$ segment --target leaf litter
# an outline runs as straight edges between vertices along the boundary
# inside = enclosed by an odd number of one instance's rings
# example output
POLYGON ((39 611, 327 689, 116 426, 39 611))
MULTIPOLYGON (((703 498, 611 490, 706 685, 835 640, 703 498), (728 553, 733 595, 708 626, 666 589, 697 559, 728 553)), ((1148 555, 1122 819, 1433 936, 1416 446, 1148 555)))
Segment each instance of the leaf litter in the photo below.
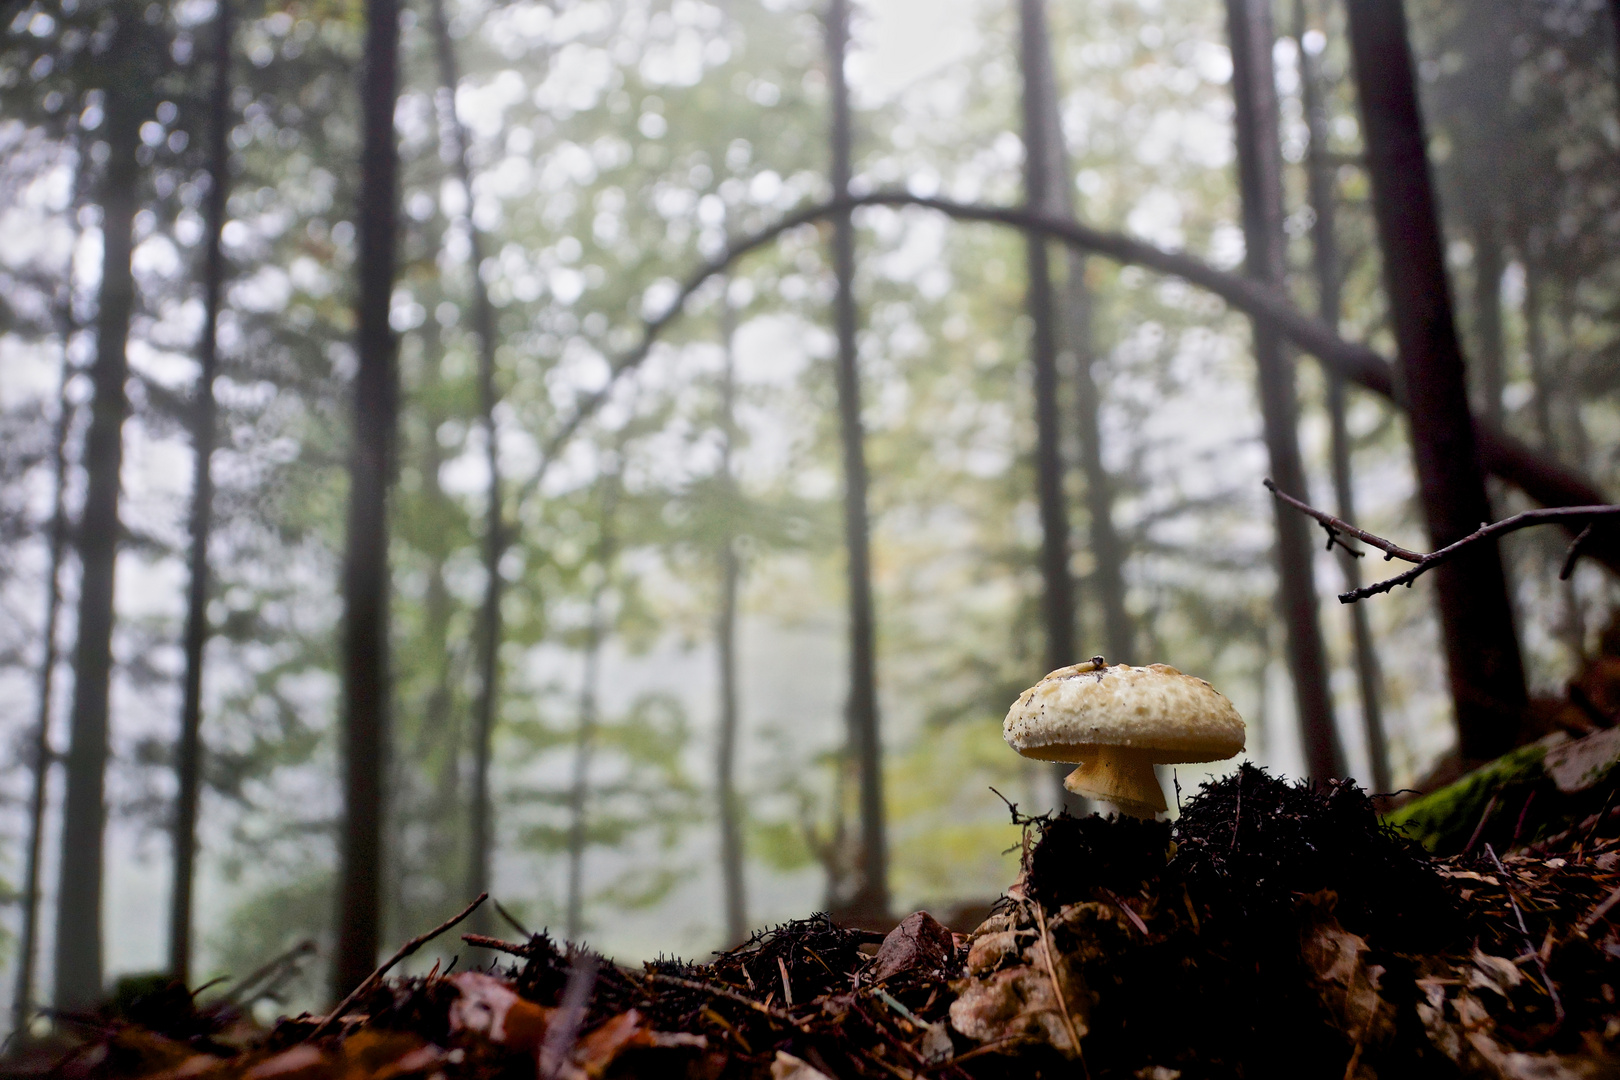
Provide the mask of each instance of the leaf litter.
POLYGON ((918 911, 885 935, 836 925, 824 914, 767 929, 706 964, 665 958, 631 968, 539 933, 517 942, 466 936, 505 955, 484 969, 380 979, 337 1016, 285 1017, 267 1032, 251 1028, 236 1005, 202 1005, 173 983, 77 1024, 76 1045, 13 1058, 12 1073, 115 1080, 587 1080, 610 1077, 766 1078, 1083 1077, 1100 1078, 1474 1076, 1518 1079, 1620 1077, 1620 816, 1610 807, 1535 845, 1499 852, 1493 845, 1438 859, 1381 821, 1367 795, 1350 782, 1290 783, 1247 764, 1189 797, 1175 823, 1067 815, 1013 818, 1026 830, 1022 871, 980 926, 963 936, 918 911))

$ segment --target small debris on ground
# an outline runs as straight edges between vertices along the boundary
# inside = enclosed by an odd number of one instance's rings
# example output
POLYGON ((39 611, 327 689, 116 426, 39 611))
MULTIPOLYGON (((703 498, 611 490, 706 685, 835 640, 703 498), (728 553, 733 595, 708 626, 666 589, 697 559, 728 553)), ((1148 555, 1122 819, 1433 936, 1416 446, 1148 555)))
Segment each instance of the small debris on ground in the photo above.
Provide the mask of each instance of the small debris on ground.
POLYGON ((337 1017, 299 1016, 255 1032, 233 1008, 194 1007, 191 995, 170 983, 74 1025, 79 1041, 38 1069, 69 1080, 593 1080, 606 1077, 807 1079, 857 1077, 1391 1077, 1597 1078, 1620 1075, 1620 825, 1612 775, 1583 787, 1581 805, 1600 807, 1557 830, 1522 831, 1518 845, 1485 831, 1462 853, 1439 858, 1379 818, 1368 795, 1349 782, 1290 783, 1247 764, 1186 799, 1175 822, 1013 815, 1026 831, 1022 872, 980 926, 962 936, 920 911, 883 936, 816 916, 766 930, 709 963, 661 960, 630 968, 538 933, 524 941, 473 940, 505 955, 486 969, 384 979, 337 1017))

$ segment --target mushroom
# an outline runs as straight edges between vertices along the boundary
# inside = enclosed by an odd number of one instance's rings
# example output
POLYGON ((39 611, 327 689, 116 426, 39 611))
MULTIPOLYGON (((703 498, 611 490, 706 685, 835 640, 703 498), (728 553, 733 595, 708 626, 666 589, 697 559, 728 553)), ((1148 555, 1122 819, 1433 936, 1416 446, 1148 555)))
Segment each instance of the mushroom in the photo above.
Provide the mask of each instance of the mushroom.
POLYGON ((1122 664, 1111 666, 1101 657, 1052 672, 1018 697, 1003 722, 1004 740, 1022 755, 1035 759, 1080 764, 1063 780, 1066 790, 1112 803, 1123 813, 1148 818, 1168 807, 1152 768, 1153 764, 1221 761, 1245 749, 1245 724, 1231 703, 1207 682, 1160 663, 1140 668, 1122 664))

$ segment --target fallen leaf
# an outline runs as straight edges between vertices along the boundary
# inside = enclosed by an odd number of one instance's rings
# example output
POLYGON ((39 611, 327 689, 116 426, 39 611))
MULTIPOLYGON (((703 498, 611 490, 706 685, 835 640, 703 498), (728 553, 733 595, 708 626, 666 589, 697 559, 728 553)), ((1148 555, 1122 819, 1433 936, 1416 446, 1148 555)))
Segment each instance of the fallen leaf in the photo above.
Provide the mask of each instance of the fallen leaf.
POLYGON ((886 936, 865 975, 862 982, 879 983, 900 974, 911 971, 936 972, 947 968, 954 953, 954 937, 950 931, 926 912, 918 911, 907 917, 886 936))
POLYGON ((832 1080, 828 1076, 805 1061, 786 1052, 778 1050, 771 1066, 771 1080, 832 1080))

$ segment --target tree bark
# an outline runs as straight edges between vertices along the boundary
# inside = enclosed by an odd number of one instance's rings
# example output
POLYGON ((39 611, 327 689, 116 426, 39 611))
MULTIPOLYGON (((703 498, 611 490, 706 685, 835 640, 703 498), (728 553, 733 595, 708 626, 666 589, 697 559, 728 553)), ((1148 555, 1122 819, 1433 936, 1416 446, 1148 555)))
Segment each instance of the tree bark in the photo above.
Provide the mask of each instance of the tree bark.
POLYGON ((170 972, 176 979, 189 985, 192 933, 197 820, 201 781, 201 683, 208 628, 207 606, 209 587, 208 547, 211 530, 213 487, 210 465, 216 441, 217 404, 212 386, 217 372, 217 329, 225 269, 221 238, 225 218, 229 179, 229 148, 228 143, 232 25, 230 0, 218 0, 213 61, 215 68, 210 104, 209 189, 206 208, 207 226, 204 273, 204 324, 198 348, 199 371, 193 405, 194 482, 190 520, 190 573, 184 641, 185 664, 180 737, 176 755, 177 791, 173 829, 174 874, 170 914, 170 972))
MULTIPOLYGON (((833 248, 836 289, 834 307, 837 341, 836 381, 845 482, 845 523, 850 631, 850 691, 847 706, 848 750, 859 776, 860 840, 856 888, 847 902, 851 911, 886 915, 888 908, 887 851, 880 726, 876 691, 874 618, 870 571, 867 477, 856 339, 857 317, 854 295, 854 237, 851 213, 846 210, 833 215, 833 248)), ((831 146, 831 181, 835 199, 848 196, 852 170, 852 142, 849 97, 844 67, 848 43, 848 0, 829 0, 827 19, 828 69, 832 111, 831 146)))
MULTIPOLYGON (((1341 317, 1342 273, 1336 226, 1335 167, 1328 157, 1326 87, 1319 59, 1304 47, 1306 21, 1304 0, 1296 0, 1295 8, 1303 100, 1308 130, 1307 177, 1310 204, 1315 218, 1312 226, 1313 260, 1318 285, 1320 317, 1325 324, 1337 328, 1341 317)), ((1351 626, 1357 681, 1372 788, 1380 793, 1393 791, 1382 712, 1380 667, 1365 605, 1354 604, 1346 606, 1351 626)), ((1338 516, 1347 521, 1356 520, 1351 458, 1352 448, 1346 420, 1346 381, 1339 368, 1323 364, 1330 426, 1330 448, 1333 480, 1338 516)), ((1346 591, 1358 590, 1363 582, 1359 562, 1341 547, 1336 549, 1346 591)))
POLYGON ((344 582, 345 615, 343 665, 346 723, 344 731, 345 810, 339 849, 338 941, 333 968, 333 992, 339 999, 369 976, 377 961, 381 902, 382 830, 390 733, 389 592, 387 496, 392 474, 397 408, 396 342, 389 321, 396 252, 397 152, 393 120, 398 83, 398 0, 367 0, 366 63, 360 90, 364 117, 359 233, 360 240, 355 424, 344 582))
MULTIPOLYGON (((719 706, 716 772, 716 793, 720 832, 721 873, 728 947, 743 943, 748 933, 742 811, 734 779, 740 723, 737 682, 737 613, 741 571, 735 536, 728 527, 723 533, 719 550, 720 602, 716 625, 719 706)), ((736 434, 734 364, 735 314, 727 293, 723 292, 721 313, 724 365, 722 379, 720 476, 728 514, 736 505, 737 489, 732 470, 732 456, 736 434)))
POLYGON ((1503 423, 1504 353, 1500 292, 1503 264, 1501 243, 1489 207, 1481 207, 1472 226, 1474 255, 1474 311, 1478 349, 1477 359, 1478 415, 1493 426, 1501 427, 1503 423))
MULTIPOLYGON (((1085 480, 1089 541, 1095 569, 1089 579, 1102 614, 1103 643, 1110 661, 1130 663, 1134 657, 1136 628, 1126 606, 1125 548, 1113 521, 1114 482, 1103 464, 1100 418, 1101 397, 1092 371, 1095 354, 1092 331, 1093 296, 1086 284, 1086 257, 1080 250, 1066 245, 1066 310, 1058 320, 1059 340, 1073 355, 1080 466, 1085 480)), ((1046 129, 1050 177, 1047 188, 1048 204, 1043 210, 1062 220, 1077 219, 1071 175, 1059 111, 1059 96, 1042 7, 1036 6, 1043 19, 1042 48, 1034 57, 1040 62, 1034 71, 1025 70, 1026 85, 1037 79, 1046 129)))
MULTIPOLYGON (((1374 205, 1407 402, 1422 505, 1433 549, 1447 545, 1474 531, 1490 515, 1479 446, 1468 404, 1465 370, 1455 328, 1404 13, 1400 0, 1361 0, 1347 5, 1349 34, 1361 108, 1374 205)), ((1468 760, 1491 759, 1512 747, 1528 699, 1500 555, 1494 544, 1483 544, 1437 571, 1437 591, 1461 755, 1468 760)))
POLYGON ((122 425, 127 415, 128 333, 136 294, 131 262, 140 170, 137 160, 138 132, 151 96, 148 87, 156 67, 138 7, 123 2, 114 9, 116 29, 106 54, 110 67, 106 98, 105 140, 110 151, 101 181, 103 264, 96 323, 97 350, 92 372, 93 398, 84 454, 87 485, 79 526, 81 577, 74 665, 74 694, 64 796, 55 957, 55 1004, 59 1009, 78 1010, 93 1006, 103 993, 101 915, 105 818, 104 790, 107 759, 116 555, 121 527, 119 519, 122 425))
MULTIPOLYGON (((1278 112, 1272 57, 1274 39, 1269 0, 1227 0, 1232 59, 1239 170, 1248 276, 1281 287, 1287 274, 1278 112)), ((1309 776, 1319 779, 1344 775, 1345 763, 1334 722, 1329 689, 1329 671, 1319 621, 1313 574, 1313 544, 1308 521, 1279 505, 1274 507, 1279 611, 1287 630, 1287 648, 1309 776)), ((1298 410, 1293 357, 1272 327, 1256 320, 1253 327, 1264 435, 1273 479, 1287 492, 1309 492, 1298 442, 1298 410)))
MULTIPOLYGON (((1044 589, 1042 607, 1046 641, 1046 668, 1050 671, 1075 662, 1073 584, 1069 567, 1069 527, 1062 458, 1057 365, 1057 330, 1046 238, 1038 234, 1026 236, 1027 307, 1032 323, 1031 352, 1036 429, 1036 485, 1042 531, 1041 568, 1044 589)), ((1024 176, 1026 204, 1035 213, 1051 213, 1052 148, 1041 75, 1047 64, 1047 34, 1042 0, 1020 0, 1021 53, 1024 78, 1023 103, 1024 176)))
POLYGON ((1553 458, 1558 457, 1558 442, 1555 436, 1551 410, 1551 379, 1549 374, 1541 298, 1542 280, 1540 271, 1532 255, 1527 252, 1523 255, 1525 271, 1525 291, 1523 305, 1523 317, 1526 329, 1526 359, 1532 385, 1532 412, 1541 450, 1553 458))
MULTIPOLYGON (((1041 234, 1026 234, 1026 305, 1032 324, 1030 351, 1036 432, 1036 490, 1042 533, 1040 563, 1043 586, 1042 608, 1046 647, 1045 668, 1048 672, 1075 663, 1075 589, 1071 572, 1068 510, 1064 482, 1058 372, 1058 326, 1047 239, 1041 234)), ((1025 201, 1031 213, 1060 215, 1052 189, 1068 185, 1057 181, 1057 145, 1054 141, 1055 86, 1051 77, 1047 26, 1043 0, 1019 0, 1022 83, 1025 201)), ((1057 804, 1075 814, 1082 811, 1082 803, 1062 786, 1063 778, 1073 769, 1060 763, 1054 770, 1057 804)))
MULTIPOLYGON (((482 236, 473 219, 473 193, 469 135, 456 110, 455 95, 459 82, 459 69, 443 0, 433 0, 431 8, 441 86, 442 126, 452 141, 451 158, 468 208, 463 222, 468 234, 471 266, 472 322, 479 349, 478 387, 488 475, 483 546, 486 581, 479 617, 478 650, 479 691, 474 703, 474 753, 466 894, 474 897, 490 890, 494 830, 489 785, 492 739, 498 713, 502 586, 500 563, 506 549, 506 532, 503 514, 503 490, 498 451, 498 436, 494 413, 500 398, 496 387, 496 314, 481 272, 484 255, 482 236)), ((474 932, 488 933, 490 914, 483 906, 471 918, 474 932)))
POLYGON ((68 523, 65 500, 66 444, 72 411, 65 390, 71 371, 68 349, 74 321, 72 309, 73 280, 71 260, 61 312, 62 340, 62 366, 57 395, 58 411, 52 446, 52 512, 47 535, 48 550, 45 611, 41 629, 42 651, 38 679, 36 722, 33 733, 28 828, 20 901, 22 909, 13 1010, 13 1032, 25 1032, 33 1010, 34 973, 38 949, 38 919, 40 903, 40 875, 48 784, 53 758, 50 735, 55 673, 58 662, 57 631, 61 605, 60 570, 67 548, 68 523))

